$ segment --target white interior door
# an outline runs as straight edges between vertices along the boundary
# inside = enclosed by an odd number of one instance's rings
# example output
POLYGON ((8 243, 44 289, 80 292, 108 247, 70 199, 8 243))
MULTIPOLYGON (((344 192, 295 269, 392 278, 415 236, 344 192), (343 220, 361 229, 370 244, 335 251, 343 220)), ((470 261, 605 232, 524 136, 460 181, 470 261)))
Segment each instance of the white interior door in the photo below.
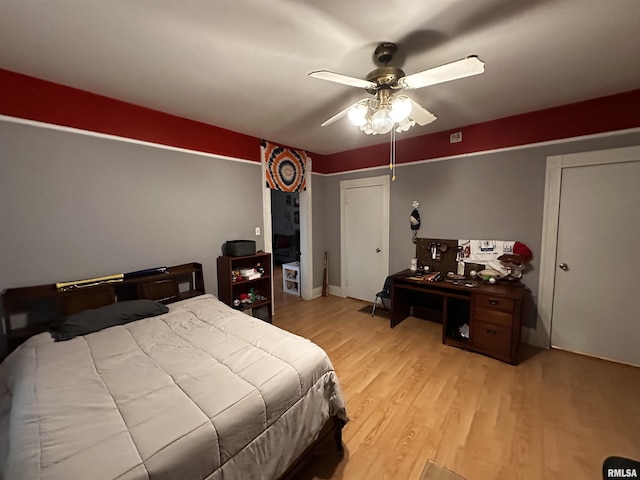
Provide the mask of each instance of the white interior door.
POLYGON ((380 290, 388 273, 389 213, 389 176, 341 182, 341 223, 342 251, 341 262, 343 295, 372 302, 376 293, 380 290))
POLYGON ((637 283, 638 247, 640 240, 640 159, 633 161, 569 166, 562 169, 560 191, 555 277, 551 329, 551 346, 630 364, 640 365, 640 349, 637 344, 640 337, 640 288, 637 283))

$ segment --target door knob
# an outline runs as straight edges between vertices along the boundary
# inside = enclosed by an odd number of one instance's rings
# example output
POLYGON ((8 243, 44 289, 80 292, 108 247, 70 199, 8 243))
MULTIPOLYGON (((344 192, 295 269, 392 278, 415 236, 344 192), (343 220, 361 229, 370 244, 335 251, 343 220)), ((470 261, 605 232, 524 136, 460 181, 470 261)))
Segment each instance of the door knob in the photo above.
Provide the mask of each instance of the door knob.
POLYGON ((561 269, 565 271, 568 271, 569 268, 567 264, 565 263, 561 263, 557 266, 561 269))
POLYGON ((380 248, 376 248, 376 253, 380 253, 381 249, 380 251, 380 248))

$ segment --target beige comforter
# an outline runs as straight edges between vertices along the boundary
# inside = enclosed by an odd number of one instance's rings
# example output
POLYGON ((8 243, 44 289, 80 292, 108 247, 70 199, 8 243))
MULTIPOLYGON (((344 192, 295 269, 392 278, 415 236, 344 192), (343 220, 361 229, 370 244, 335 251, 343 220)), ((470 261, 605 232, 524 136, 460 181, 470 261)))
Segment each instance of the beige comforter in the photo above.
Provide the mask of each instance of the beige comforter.
POLYGON ((167 314, 112 328, 64 342, 54 343, 47 333, 31 338, 0 365, 1 414, 0 419, 0 478, 12 479, 221 479, 278 478, 314 439, 329 416, 337 415, 346 420, 345 405, 333 366, 324 351, 311 342, 227 307, 210 294, 173 304, 167 314))

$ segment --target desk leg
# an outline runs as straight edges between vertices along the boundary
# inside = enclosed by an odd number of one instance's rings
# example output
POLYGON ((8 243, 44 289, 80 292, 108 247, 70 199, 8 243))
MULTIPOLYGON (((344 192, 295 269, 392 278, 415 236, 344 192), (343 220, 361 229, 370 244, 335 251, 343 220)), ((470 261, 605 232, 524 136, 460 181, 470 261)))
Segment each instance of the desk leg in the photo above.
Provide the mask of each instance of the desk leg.
POLYGON ((409 314, 410 304, 409 306, 407 291, 395 285, 392 285, 391 290, 391 296, 392 308, 390 324, 390 328, 393 328, 406 318, 409 314))
POLYGON ((442 344, 446 344, 447 321, 448 319, 448 297, 444 296, 443 298, 442 315, 442 344))

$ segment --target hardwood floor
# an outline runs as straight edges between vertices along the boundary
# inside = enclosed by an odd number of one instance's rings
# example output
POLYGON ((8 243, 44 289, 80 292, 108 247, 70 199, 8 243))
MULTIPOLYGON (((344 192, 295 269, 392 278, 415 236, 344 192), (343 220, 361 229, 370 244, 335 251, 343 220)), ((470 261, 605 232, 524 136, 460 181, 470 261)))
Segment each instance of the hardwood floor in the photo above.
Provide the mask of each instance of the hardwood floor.
POLYGON ((441 325, 410 317, 392 330, 387 320, 358 312, 364 302, 330 296, 282 305, 276 309, 273 324, 314 341, 329 354, 342 384, 350 419, 344 430, 345 457, 331 472, 309 473, 309 478, 338 479, 385 479, 418 480, 428 459, 469 480, 498 479, 602 479, 602 464, 606 457, 614 455, 640 460, 640 369, 556 350, 530 351, 516 367, 484 356, 441 344, 441 325))

